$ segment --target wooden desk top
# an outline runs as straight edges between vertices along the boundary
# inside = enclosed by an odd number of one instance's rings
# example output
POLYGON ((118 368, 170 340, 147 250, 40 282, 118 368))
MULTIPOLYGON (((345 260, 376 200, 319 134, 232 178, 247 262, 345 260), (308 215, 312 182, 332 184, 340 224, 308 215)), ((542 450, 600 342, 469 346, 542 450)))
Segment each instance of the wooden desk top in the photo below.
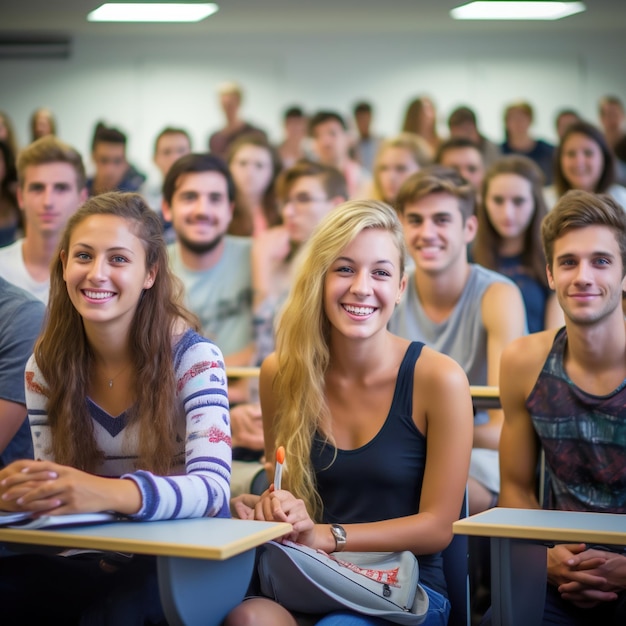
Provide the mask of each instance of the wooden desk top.
POLYGON ((152 555, 223 560, 241 553, 290 532, 291 524, 218 518, 197 518, 177 520, 148 522, 121 522, 69 528, 27 530, 0 528, 0 541, 71 548, 82 548, 152 555))
POLYGON ((610 545, 626 545, 626 515, 529 509, 516 509, 497 507, 482 513, 456 521, 452 526, 455 534, 548 541, 576 543, 580 542, 610 545))

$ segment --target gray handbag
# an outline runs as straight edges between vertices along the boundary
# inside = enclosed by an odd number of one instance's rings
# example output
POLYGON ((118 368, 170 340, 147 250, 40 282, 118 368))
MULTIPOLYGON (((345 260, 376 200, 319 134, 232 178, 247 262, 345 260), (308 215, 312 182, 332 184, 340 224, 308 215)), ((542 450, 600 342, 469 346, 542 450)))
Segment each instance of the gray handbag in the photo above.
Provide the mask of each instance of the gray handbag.
POLYGON ((359 552, 337 552, 330 555, 303 545, 286 541, 282 544, 272 541, 263 545, 258 567, 262 595, 276 601, 290 611, 313 614, 324 614, 339 610, 349 609, 363 614, 382 618, 398 624, 413 626, 421 624, 426 618, 429 602, 426 592, 419 584, 419 568, 417 558, 409 551, 391 553, 359 552))

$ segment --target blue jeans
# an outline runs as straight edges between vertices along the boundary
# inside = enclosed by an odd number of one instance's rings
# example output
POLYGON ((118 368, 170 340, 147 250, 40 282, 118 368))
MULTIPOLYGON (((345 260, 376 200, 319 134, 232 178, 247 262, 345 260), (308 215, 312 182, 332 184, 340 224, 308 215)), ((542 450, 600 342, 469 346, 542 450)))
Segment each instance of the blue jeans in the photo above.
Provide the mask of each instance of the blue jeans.
MULTIPOLYGON (((315 626, 388 626, 394 623, 381 618, 368 616, 356 613, 352 611, 347 610, 345 611, 338 611, 327 615, 317 622, 315 626)), ((421 626, 447 626, 450 610, 450 602, 441 594, 424 586, 424 588, 429 598, 429 609, 426 619, 421 626)))

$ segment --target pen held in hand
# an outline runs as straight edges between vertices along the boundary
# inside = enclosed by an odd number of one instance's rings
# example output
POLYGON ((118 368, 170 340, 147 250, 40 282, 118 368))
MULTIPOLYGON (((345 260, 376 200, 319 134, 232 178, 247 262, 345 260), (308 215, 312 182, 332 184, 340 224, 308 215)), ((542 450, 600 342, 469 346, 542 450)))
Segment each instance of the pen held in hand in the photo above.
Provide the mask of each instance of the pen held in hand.
POLYGON ((276 463, 274 481, 274 490, 280 490, 281 488, 282 477, 283 467, 285 460, 285 450, 283 446, 280 446, 276 451, 276 463))

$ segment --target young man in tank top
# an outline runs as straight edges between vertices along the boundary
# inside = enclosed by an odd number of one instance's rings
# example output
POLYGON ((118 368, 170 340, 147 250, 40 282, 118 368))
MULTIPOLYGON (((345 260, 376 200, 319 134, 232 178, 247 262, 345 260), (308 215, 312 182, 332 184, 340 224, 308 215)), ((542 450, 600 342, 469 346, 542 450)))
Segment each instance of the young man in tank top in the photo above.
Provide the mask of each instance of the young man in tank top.
MULTIPOLYGON (((626 213, 611 197, 579 191, 569 191, 546 217, 541 228, 549 281, 565 314, 565 328, 533 334, 513 342, 503 353, 499 388, 505 417, 500 446, 501 482, 500 506, 519 508, 546 508, 626 514, 626 327, 621 305, 623 291, 626 287, 626 213), (545 453, 549 500, 541 504, 537 499, 536 470, 541 445, 545 453)), ((543 624, 561 624, 579 626, 626 624, 626 556, 622 553, 580 544, 562 544, 548 550, 548 584, 543 624)))
MULTIPOLYGON (((525 309, 519 289, 508 278, 468 261, 467 248, 475 236, 477 223, 474 213, 476 198, 475 189, 454 169, 441 166, 431 166, 411 176, 399 190, 397 205, 403 225, 407 246, 415 265, 414 271, 409 275, 407 289, 390 322, 389 329, 394 333, 411 340, 417 340, 455 359, 464 369, 471 385, 498 385, 500 356, 506 344, 526 333, 525 309)), ((499 491, 498 445, 503 417, 501 410, 476 411, 474 426, 474 445, 468 487, 470 513, 477 513, 496 504, 499 491)))

